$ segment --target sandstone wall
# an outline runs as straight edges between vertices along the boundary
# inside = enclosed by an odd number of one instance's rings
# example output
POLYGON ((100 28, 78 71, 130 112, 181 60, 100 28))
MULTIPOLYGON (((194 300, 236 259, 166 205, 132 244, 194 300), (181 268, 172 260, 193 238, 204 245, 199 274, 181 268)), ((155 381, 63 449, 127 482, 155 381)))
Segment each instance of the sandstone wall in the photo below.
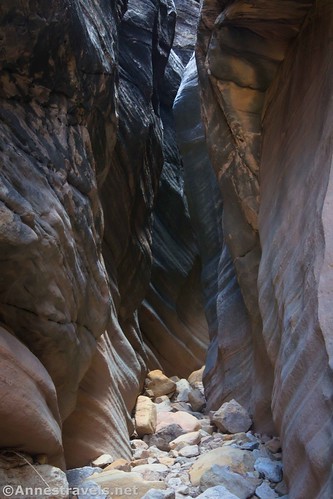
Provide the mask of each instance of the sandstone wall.
MULTIPOLYGON (((202 9, 197 50, 197 56, 202 95, 202 109, 210 158, 218 179, 223 201, 222 232, 229 249, 247 312, 246 329, 237 326, 232 333, 233 345, 226 343, 230 321, 224 311, 218 328, 217 342, 220 346, 220 361, 225 366, 233 352, 238 351, 238 362, 231 366, 229 374, 236 382, 232 393, 240 394, 242 385, 246 379, 249 399, 246 404, 254 415, 256 427, 263 431, 280 432, 284 447, 285 471, 292 498, 316 497, 331 498, 332 426, 332 376, 330 360, 331 313, 327 311, 331 285, 330 266, 332 262, 330 220, 331 193, 332 137, 331 103, 332 95, 331 35, 332 31, 332 7, 329 1, 279 2, 212 1, 206 0, 202 9)), ((214 405, 233 396, 221 371, 212 380, 206 371, 206 390, 214 405), (212 385, 221 382, 218 400, 214 399, 212 385)), ((219 281, 227 280, 228 270, 219 267, 219 281)), ((233 315, 243 316, 238 305, 233 315)))

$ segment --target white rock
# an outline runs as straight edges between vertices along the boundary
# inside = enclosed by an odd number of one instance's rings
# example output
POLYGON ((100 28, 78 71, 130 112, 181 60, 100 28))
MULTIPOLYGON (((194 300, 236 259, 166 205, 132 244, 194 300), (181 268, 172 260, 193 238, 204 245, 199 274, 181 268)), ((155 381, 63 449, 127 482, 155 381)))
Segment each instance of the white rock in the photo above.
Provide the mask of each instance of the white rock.
POLYGON ((279 497, 276 493, 269 485, 267 482, 263 482, 256 490, 256 496, 260 499, 276 499, 279 497))
POLYGON ((180 436, 170 442, 170 449, 174 449, 178 450, 182 448, 183 447, 190 445, 195 445, 199 443, 201 439, 201 435, 200 431, 190 432, 180 436))
POLYGON ((183 457, 189 458, 198 456, 200 453, 198 445, 187 445, 189 446, 182 447, 179 451, 179 455, 183 457))
POLYGON ((233 400, 227 402, 222 405, 219 410, 213 413, 212 418, 213 423, 223 432, 235 433, 244 432, 248 431, 252 423, 251 419, 246 409, 241 406, 237 401, 233 400))
POLYGON ((165 465, 158 463, 154 463, 152 464, 147 464, 139 465, 135 467, 135 472, 143 474, 147 472, 147 471, 151 471, 155 472, 162 473, 168 472, 168 467, 165 465))
POLYGON ((223 485, 219 485, 208 489, 197 497, 197 499, 239 499, 237 496, 229 492, 223 485))
POLYGON ((151 489, 141 498, 144 499, 174 499, 175 497, 175 493, 172 489, 162 490, 155 489, 151 489))
POLYGON ((214 465, 202 475, 200 482, 200 490, 203 491, 209 488, 219 485, 223 485, 232 493, 241 499, 246 499, 252 496, 260 482, 261 481, 231 471, 229 467, 225 466, 214 465))
POLYGON ((257 471, 270 481, 276 483, 280 482, 283 477, 282 467, 282 463, 277 461, 273 461, 268 458, 258 458, 254 465, 255 470, 257 471))
POLYGON ((176 396, 175 400, 178 402, 188 402, 189 398, 189 394, 191 390, 191 387, 189 383, 186 379, 182 379, 177 382, 176 383, 176 396))
POLYGON ((148 444, 142 440, 140 439, 134 439, 130 441, 131 448, 134 449, 148 449, 148 444))
POLYGON ((103 454, 97 458, 92 462, 92 466, 97 467, 103 468, 114 462, 114 458, 109 454, 103 454))

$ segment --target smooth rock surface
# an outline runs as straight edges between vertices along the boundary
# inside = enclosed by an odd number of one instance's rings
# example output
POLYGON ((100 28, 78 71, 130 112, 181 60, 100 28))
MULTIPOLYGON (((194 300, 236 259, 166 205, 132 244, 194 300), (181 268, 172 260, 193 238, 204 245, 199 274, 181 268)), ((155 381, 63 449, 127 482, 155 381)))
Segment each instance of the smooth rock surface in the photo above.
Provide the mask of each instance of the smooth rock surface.
POLYGON ((143 396, 139 396, 137 400, 135 411, 135 428, 139 438, 146 434, 151 434, 155 432, 157 421, 157 414, 155 405, 150 398, 143 396))

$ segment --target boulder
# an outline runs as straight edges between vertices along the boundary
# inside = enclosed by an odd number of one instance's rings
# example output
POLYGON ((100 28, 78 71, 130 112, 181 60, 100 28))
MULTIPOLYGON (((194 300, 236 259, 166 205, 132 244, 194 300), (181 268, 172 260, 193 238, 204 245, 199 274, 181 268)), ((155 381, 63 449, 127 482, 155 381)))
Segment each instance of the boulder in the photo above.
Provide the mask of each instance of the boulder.
POLYGON ((23 490, 28 488, 45 490, 45 493, 41 492, 41 496, 45 495, 53 499, 68 499, 69 495, 68 490, 69 486, 66 475, 63 471, 55 467, 48 465, 28 465, 15 468, 7 469, 0 469, 0 497, 8 497, 9 487, 12 490, 11 497, 26 497, 23 490), (46 492, 46 489, 51 489, 59 492, 52 495, 46 492))
POLYGON ((241 499, 246 499, 254 495, 256 488, 260 483, 259 480, 231 471, 229 467, 215 464, 202 475, 200 482, 200 490, 202 491, 218 485, 223 485, 232 493, 241 499))
POLYGON ((197 411, 200 412, 205 407, 206 401, 204 396, 199 388, 195 388, 190 391, 188 395, 188 400, 193 410, 193 411, 197 411))
POLYGON ((264 482, 258 487, 257 487, 255 492, 257 497, 260 499, 277 499, 279 496, 270 486, 268 482, 264 482))
POLYGON ((176 391, 176 383, 168 378, 161 370, 153 370, 148 373, 145 384, 146 389, 151 391, 154 397, 157 397, 170 394, 176 391))
POLYGON ((229 433, 235 433, 244 432, 248 431, 251 425, 252 425, 252 421, 247 411, 235 400, 232 400, 223 404, 218 411, 215 411, 212 415, 212 421, 222 432, 229 433))
POLYGON ((158 432, 163 428, 171 424, 175 425, 179 425, 182 429, 184 433, 191 432, 199 430, 201 426, 199 421, 192 415, 182 411, 179 411, 175 413, 170 412, 166 413, 158 413, 157 418, 157 422, 156 431, 158 432))
POLYGON ((208 489, 198 496, 197 495, 197 499, 239 499, 237 496, 228 491, 228 489, 222 485, 220 485, 208 489))
POLYGON ((146 434, 151 434, 155 432, 157 420, 157 414, 155 404, 151 400, 151 399, 145 396, 139 396, 137 400, 135 414, 135 425, 136 431, 139 437, 140 437, 146 434))
POLYGON ((103 489, 108 489, 112 491, 112 499, 122 499, 131 495, 141 497, 152 488, 157 489, 166 489, 165 483, 158 481, 147 481, 143 479, 140 473, 133 472, 126 472, 118 470, 113 470, 109 471, 103 471, 99 474, 94 475, 90 478, 97 483, 103 489))
POLYGON ((198 445, 189 445, 182 447, 179 451, 179 456, 180 456, 188 458, 199 456, 200 452, 198 445))
POLYGON ((109 465, 114 461, 113 457, 109 454, 103 454, 97 458, 92 462, 92 466, 97 467, 104 468, 109 465))
POLYGON ((199 430, 194 432, 190 432, 185 434, 178 437, 174 440, 170 442, 170 449, 173 449, 178 450, 186 446, 191 446, 195 445, 199 443, 201 439, 201 435, 199 430))
POLYGON ((206 471, 210 469, 213 465, 217 464, 221 466, 227 466, 236 473, 245 474, 245 473, 253 470, 255 460, 251 452, 228 446, 225 446, 209 451, 201 455, 192 466, 190 470, 190 478, 193 485, 199 485, 201 478, 206 471))
POLYGON ((274 461, 268 458, 260 457, 255 462, 254 467, 256 471, 257 471, 267 479, 272 482, 277 483, 281 481, 283 477, 282 467, 282 463, 278 461, 274 461))

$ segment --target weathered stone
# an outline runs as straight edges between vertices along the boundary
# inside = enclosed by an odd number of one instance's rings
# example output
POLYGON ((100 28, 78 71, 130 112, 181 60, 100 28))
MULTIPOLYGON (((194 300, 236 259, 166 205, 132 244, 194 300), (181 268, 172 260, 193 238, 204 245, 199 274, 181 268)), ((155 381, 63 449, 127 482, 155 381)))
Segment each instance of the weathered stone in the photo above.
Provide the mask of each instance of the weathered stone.
POLYGON ((109 465, 114 461, 113 457, 109 454, 103 454, 97 458, 93 461, 92 462, 92 466, 97 467, 104 468, 109 465))
POLYGON ((253 471, 253 468, 255 460, 251 452, 241 450, 236 448, 224 446, 207 452, 201 455, 192 466, 190 470, 190 478, 193 485, 199 485, 202 475, 214 465, 217 464, 220 466, 228 466, 231 471, 241 474, 245 474, 246 472, 253 471))
POLYGON ((135 412, 135 425, 136 431, 139 437, 140 437, 146 434, 151 434, 155 432, 157 421, 157 414, 155 405, 150 398, 143 396, 139 396, 137 400, 135 412))
POLYGON ((279 497, 277 493, 271 488, 268 482, 263 482, 256 490, 256 496, 260 499, 276 499, 279 497))
POLYGON ((195 388, 190 391, 188 395, 188 400, 192 407, 193 411, 196 411, 200 412, 205 407, 206 401, 204 396, 199 388, 195 388))
POLYGON ((234 400, 229 401, 231 402, 227 402, 222 405, 219 410, 214 412, 212 416, 212 421, 222 432, 237 433, 242 432, 246 432, 250 427, 252 423, 251 419, 248 413, 239 403, 234 400))
POLYGON ((164 490, 150 489, 143 497, 142 495, 142 499, 175 499, 175 493, 174 491, 170 489, 164 490))
POLYGON ((189 394, 191 390, 191 387, 189 383, 186 379, 180 379, 176 384, 176 389, 175 400, 178 402, 188 402, 189 398, 189 394))
POLYGON ((160 431, 167 426, 172 425, 177 425, 181 427, 184 433, 196 431, 200 429, 200 424, 198 420, 193 416, 183 411, 180 411, 175 413, 170 412, 166 412, 158 413, 157 417, 157 421, 156 432, 160 431))
POLYGON ((186 446, 191 445, 195 445, 199 443, 201 439, 201 435, 199 430, 195 432, 190 432, 180 436, 170 442, 170 449, 174 449, 178 450, 186 446))
POLYGON ((96 482, 102 488, 108 488, 114 491, 118 489, 118 491, 123 491, 123 493, 118 495, 114 492, 113 497, 119 499, 125 496, 133 495, 135 492, 139 497, 142 496, 152 488, 159 489, 166 489, 166 485, 162 482, 156 481, 147 481, 142 478, 141 474, 133 471, 128 473, 120 470, 113 470, 109 471, 103 471, 97 475, 93 475, 90 479, 96 482))
POLYGON ((104 470, 107 471, 115 469, 115 470, 119 470, 128 472, 131 471, 131 467, 130 462, 124 459, 121 458, 116 460, 105 468, 104 470))
POLYGON ((201 494, 196 497, 199 499, 239 499, 237 495, 232 494, 227 488, 222 485, 218 485, 218 486, 213 487, 206 490, 201 494))
POLYGON ((218 485, 224 485, 228 491, 234 494, 241 499, 246 499, 254 494, 257 487, 260 483, 260 481, 232 471, 226 466, 220 466, 215 464, 203 474, 200 480, 200 490, 204 491, 209 488, 218 485))
MULTIPOLYGON (((48 465, 35 465, 31 466, 27 465, 16 468, 6 469, 0 469, 0 484, 1 497, 8 497, 8 487, 12 487, 13 491, 17 491, 17 495, 26 498, 28 497, 24 495, 24 489, 30 488, 34 490, 41 489, 43 490, 49 488, 58 492, 51 496, 54 499, 69 499, 68 488, 68 482, 65 473, 59 469, 48 465), (22 492, 18 491, 20 486, 22 488, 22 492)), ((13 492, 9 495, 14 496, 15 492, 13 492)))
POLYGON ((146 388, 152 392, 154 397, 158 397, 172 393, 176 390, 176 383, 168 378, 161 370, 153 370, 148 373, 145 384, 146 388))
POLYGON ((180 448, 178 452, 179 452, 179 456, 189 458, 198 456, 200 453, 198 445, 187 445, 185 446, 180 448))
POLYGON ((254 467, 256 471, 257 471, 271 482, 277 483, 281 481, 283 477, 282 468, 282 463, 277 461, 273 461, 268 458, 258 458, 255 462, 254 467))

